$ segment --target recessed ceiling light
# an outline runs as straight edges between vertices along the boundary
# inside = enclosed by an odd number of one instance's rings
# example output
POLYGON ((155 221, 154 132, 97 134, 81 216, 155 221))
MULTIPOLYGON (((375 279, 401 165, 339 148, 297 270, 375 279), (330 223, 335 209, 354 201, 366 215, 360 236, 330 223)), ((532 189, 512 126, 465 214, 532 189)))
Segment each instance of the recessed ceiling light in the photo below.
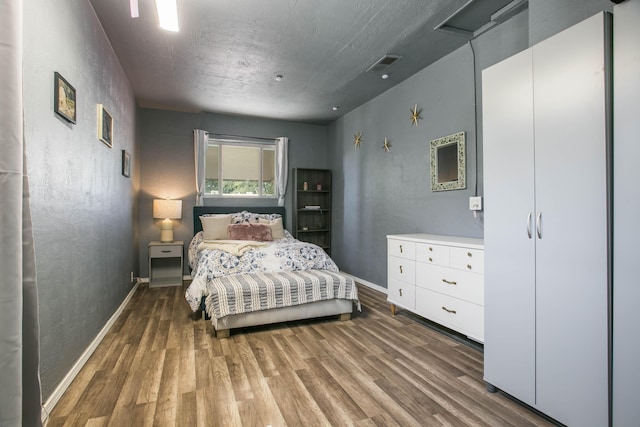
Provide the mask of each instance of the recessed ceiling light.
POLYGON ((332 109, 334 111, 336 111, 341 107, 337 106, 333 106, 332 109))
POLYGON ((389 74, 386 74, 386 73, 382 75, 381 78, 386 80, 387 79, 389 78, 389 74))
POLYGON ((283 75, 279 75, 281 74, 275 76, 275 80, 279 82, 283 80, 283 75))

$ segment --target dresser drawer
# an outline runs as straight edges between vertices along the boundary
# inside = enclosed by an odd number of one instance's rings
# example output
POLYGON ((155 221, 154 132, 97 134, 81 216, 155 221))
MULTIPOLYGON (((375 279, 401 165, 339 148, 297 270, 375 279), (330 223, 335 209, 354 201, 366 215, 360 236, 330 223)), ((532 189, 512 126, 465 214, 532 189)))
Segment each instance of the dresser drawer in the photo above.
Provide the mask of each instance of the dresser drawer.
POLYGON ((466 335, 481 342, 484 342, 484 314, 483 307, 445 295, 418 287, 416 287, 416 313, 420 315, 466 335))
POLYGON ((411 284, 396 280, 390 279, 388 282, 388 291, 387 298, 388 302, 407 309, 413 311, 415 310, 415 286, 411 284))
POLYGON ((421 243, 416 245, 416 260, 425 263, 445 266, 449 266, 450 260, 450 246, 421 243))
POLYGON ((389 281, 394 280, 398 280, 406 283, 415 284, 415 261, 405 259, 392 256, 388 256, 388 277, 389 281))
POLYGON ((452 247, 450 252, 451 258, 451 267, 480 274, 483 274, 484 270, 484 251, 482 250, 470 249, 466 248, 452 247))
POLYGON ((182 251, 183 249, 182 245, 164 245, 162 246, 150 246, 149 251, 149 256, 152 258, 159 258, 178 257, 182 257, 182 251))
POLYGON ((388 255, 391 256, 413 260, 415 259, 416 244, 414 242, 392 239, 388 239, 388 255))
POLYGON ((421 263, 417 263, 416 268, 416 286, 431 290, 480 305, 484 305, 484 289, 483 276, 475 273, 449 268, 421 263))

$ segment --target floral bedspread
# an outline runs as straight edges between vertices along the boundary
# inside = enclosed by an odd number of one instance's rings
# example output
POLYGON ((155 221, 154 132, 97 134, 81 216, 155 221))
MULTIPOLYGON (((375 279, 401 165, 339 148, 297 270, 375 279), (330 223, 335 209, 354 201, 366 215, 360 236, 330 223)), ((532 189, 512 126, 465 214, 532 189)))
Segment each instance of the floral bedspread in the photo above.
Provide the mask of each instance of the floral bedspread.
POLYGON ((235 256, 228 252, 216 249, 199 249, 202 238, 202 232, 195 235, 189 246, 189 260, 192 271, 192 282, 186 292, 186 298, 192 310, 196 311, 200 306, 202 298, 208 294, 207 283, 212 280, 219 277, 239 274, 256 273, 268 273, 288 271, 323 270, 338 272, 338 267, 322 248, 316 245, 298 240, 292 237, 289 232, 285 231, 286 238, 270 242, 266 246, 253 249, 246 252, 240 256, 235 256))

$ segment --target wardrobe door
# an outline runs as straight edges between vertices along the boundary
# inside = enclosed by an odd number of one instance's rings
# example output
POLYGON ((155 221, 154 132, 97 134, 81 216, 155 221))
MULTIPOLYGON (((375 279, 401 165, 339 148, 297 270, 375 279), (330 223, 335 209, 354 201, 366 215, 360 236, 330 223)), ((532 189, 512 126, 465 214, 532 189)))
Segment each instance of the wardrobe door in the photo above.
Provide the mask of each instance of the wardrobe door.
POLYGON ((533 101, 531 50, 526 50, 483 71, 482 77, 483 95, 483 148, 485 203, 485 316, 484 379, 490 384, 503 390, 530 405, 535 404, 535 295, 534 182, 533 101))
POLYGON ((640 239, 640 230, 638 226, 638 215, 640 211, 640 169, 637 164, 640 157, 640 145, 637 140, 640 133, 640 121, 637 116, 640 109, 640 41, 640 0, 633 0, 615 6, 614 56, 614 124, 615 143, 614 152, 614 263, 613 310, 613 426, 632 426, 640 421, 640 406, 638 402, 638 385, 640 381, 640 370, 637 365, 640 358, 640 342, 637 338, 640 321, 640 281, 638 277, 638 243, 640 239))
POLYGON ((537 408, 563 423, 578 426, 606 426, 608 422, 608 207, 608 131, 606 75, 609 71, 606 26, 608 15, 599 14, 533 47, 533 53, 536 214, 536 380, 537 408))

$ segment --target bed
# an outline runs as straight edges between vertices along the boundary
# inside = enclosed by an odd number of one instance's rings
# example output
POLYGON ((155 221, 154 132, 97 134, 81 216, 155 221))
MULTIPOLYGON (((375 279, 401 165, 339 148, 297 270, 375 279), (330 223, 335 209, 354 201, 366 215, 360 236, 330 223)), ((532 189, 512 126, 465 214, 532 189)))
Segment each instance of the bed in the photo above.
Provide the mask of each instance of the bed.
POLYGON ((195 314, 203 311, 212 322, 217 339, 229 337, 231 329, 336 315, 341 321, 350 319, 354 306, 360 309, 356 285, 352 278, 340 272, 332 259, 318 246, 295 239, 284 227, 285 211, 284 207, 242 207, 196 206, 193 211, 194 227, 194 236, 189 245, 188 254, 192 280, 184 295, 195 314))

